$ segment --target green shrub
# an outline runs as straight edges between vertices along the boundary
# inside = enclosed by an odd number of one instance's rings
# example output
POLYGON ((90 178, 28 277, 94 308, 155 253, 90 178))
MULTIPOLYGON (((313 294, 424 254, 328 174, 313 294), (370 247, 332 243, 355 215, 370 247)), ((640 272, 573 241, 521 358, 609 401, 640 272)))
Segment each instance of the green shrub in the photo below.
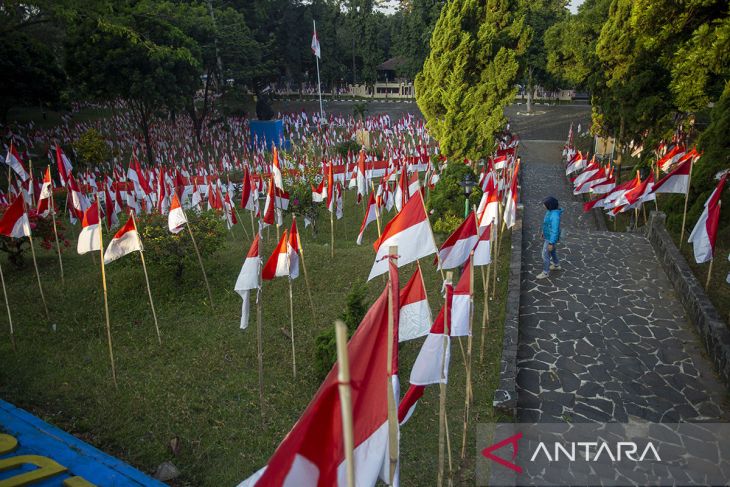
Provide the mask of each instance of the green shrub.
POLYGON ((438 219, 433 225, 433 229, 434 233, 448 235, 454 232, 463 221, 462 215, 458 216, 450 214, 447 214, 443 217, 438 219))
MULTIPOLYGON (((176 280, 180 280, 186 265, 198 266, 196 254, 188 231, 184 230, 176 235, 169 231, 167 216, 155 213, 147 215, 140 215, 137 219, 138 230, 145 250, 145 259, 149 264, 166 268, 172 270, 176 280)), ((224 240, 226 233, 221 217, 213 211, 207 211, 197 214, 191 210, 186 213, 193 234, 201 255, 207 258, 217 253, 224 240)))
POLYGON ((349 139, 340 143, 335 146, 335 152, 342 157, 347 157, 348 153, 357 154, 360 150, 362 146, 355 140, 349 139))
MULTIPOLYGON (((451 162, 444 170, 435 188, 431 191, 427 202, 427 206, 432 217, 438 221, 443 220, 442 226, 445 230, 455 221, 463 221, 465 206, 465 198, 462 187, 459 183, 463 181, 466 174, 470 172, 476 183, 478 179, 469 166, 459 162, 451 162)), ((482 195, 481 189, 475 185, 469 199, 471 207, 478 204, 482 195)))
MULTIPOLYGON (((353 285, 346 298, 346 303, 345 308, 340 317, 346 324, 348 331, 348 338, 352 336, 367 312, 369 305, 367 301, 367 287, 365 283, 361 281, 357 281, 353 285)), ((334 327, 329 327, 318 335, 315 339, 315 369, 320 378, 324 378, 331 369, 337 359, 336 344, 336 339, 334 327)))
MULTIPOLYGON (((34 208, 29 208, 27 211, 32 236, 36 250, 39 246, 44 249, 56 251, 56 241, 53 228, 53 223, 51 217, 45 218, 40 218, 34 208)), ((30 250, 30 240, 26 237, 18 239, 4 236, 0 236, 0 251, 4 252, 8 254, 8 260, 15 268, 20 269, 25 268, 25 260, 26 252, 30 250)), ((62 219, 56 217, 56 230, 58 234, 58 238, 60 250, 63 251, 70 245, 65 235, 65 226, 62 219)), ((2 218, 7 208, 7 207, 0 209, 0 218, 2 218)))
POLYGON ((92 167, 98 166, 111 160, 112 154, 110 147, 107 144, 105 139, 97 130, 90 128, 82 134, 73 144, 77 157, 77 162, 83 166, 92 167))

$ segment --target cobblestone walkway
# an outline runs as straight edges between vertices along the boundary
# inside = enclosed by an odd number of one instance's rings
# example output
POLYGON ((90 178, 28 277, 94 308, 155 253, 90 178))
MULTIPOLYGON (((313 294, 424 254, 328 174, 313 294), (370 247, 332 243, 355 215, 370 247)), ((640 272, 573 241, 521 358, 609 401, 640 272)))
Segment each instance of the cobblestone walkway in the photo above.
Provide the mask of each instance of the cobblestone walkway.
POLYGON ((583 213, 581 202, 571 194, 560 158, 562 143, 524 140, 521 146, 523 164, 522 199, 525 206, 518 362, 518 419, 523 422, 586 421, 626 421, 631 418, 667 422, 729 419, 727 392, 714 374, 711 363, 702 354, 701 345, 647 239, 642 235, 598 231, 592 215, 583 213), (556 196, 564 209, 562 237, 558 249, 563 271, 553 271, 548 279, 539 281, 534 278, 541 270, 541 227, 544 211, 541 201, 547 195, 556 196))

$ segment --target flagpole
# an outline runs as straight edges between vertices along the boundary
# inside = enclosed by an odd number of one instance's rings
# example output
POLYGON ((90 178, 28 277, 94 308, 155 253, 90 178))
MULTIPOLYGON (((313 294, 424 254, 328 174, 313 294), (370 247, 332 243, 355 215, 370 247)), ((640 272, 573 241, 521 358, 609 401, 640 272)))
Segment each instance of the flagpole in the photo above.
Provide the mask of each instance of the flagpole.
MULTIPOLYGON (((159 344, 161 345, 161 336, 158 324, 158 322, 151 292, 150 282, 149 284, 148 274, 144 257, 144 254, 142 250, 140 250, 140 255, 146 283, 148 294, 150 304, 153 316, 156 331, 159 344)), ((134 226, 135 230, 137 233, 138 242, 139 240, 139 234, 137 231, 136 221, 133 212, 131 216, 134 226)), ((140 247, 142 247, 141 242, 140 243, 140 247)))
POLYGON ((684 240, 684 235, 685 229, 688 200, 691 184, 692 171, 694 163, 691 160, 690 165, 689 176, 688 180, 687 191, 685 195, 685 199, 684 206, 682 223, 680 235, 679 249, 681 250, 683 246, 684 240))
MULTIPOLYGON (((50 208, 54 233, 56 244, 59 261, 61 279, 62 281, 62 285, 65 286, 64 272, 59 240, 58 235, 56 222, 55 215, 55 204, 53 190, 53 182, 51 179, 50 193, 50 208)), ((50 175, 50 163, 48 166, 49 173, 50 175)))
MULTIPOLYGON (((32 236, 29 231, 28 237, 30 245, 32 257, 37 278, 38 285, 41 298, 44 308, 47 320, 50 324, 50 316, 44 294, 41 281, 36 258, 32 236)), ((32 166, 32 161, 29 161, 29 170, 30 186, 32 189, 33 185, 32 166)), ((20 197, 23 198, 24 209, 27 215, 27 211, 25 199, 22 194, 22 186, 21 191, 20 197)))
POLYGON ((257 317, 257 351, 258 369, 259 389, 260 411, 263 418, 264 415, 264 382, 263 363, 262 312, 262 297, 261 274, 261 260, 259 256, 258 286, 256 295, 257 317))
POLYGON ((293 301, 292 280, 289 275, 288 282, 289 286, 290 316, 290 329, 291 335, 292 353, 292 357, 293 377, 296 378, 296 356, 295 347, 294 328, 293 305, 293 301))
POLYGON ((14 335, 14 331, 11 313, 9 305, 9 302, 6 289, 4 277, 1 266, 0 267, 0 281, 2 284, 3 294, 5 302, 8 315, 10 331, 10 337, 13 350, 16 350, 16 347, 14 335))
POLYGON ((474 286, 474 268, 473 263, 474 251, 470 251, 469 268, 470 275, 469 286, 469 297, 470 301, 469 316, 469 332, 467 340, 466 373, 465 399, 464 422, 462 440, 461 457, 462 461, 465 457, 466 442, 470 403, 472 398, 472 384, 471 369, 472 347, 473 316, 474 286))
POLYGON ((499 225, 498 221, 500 217, 502 208, 501 203, 498 203, 500 212, 498 211, 497 219, 493 222, 494 226, 494 241, 495 245, 494 254, 494 260, 492 265, 494 265, 494 269, 492 271, 492 299, 494 299, 496 294, 496 288, 498 268, 498 261, 500 250, 500 244, 502 236, 503 230, 501 231, 498 229, 499 225))
MULTIPOLYGON (((445 452, 445 441, 447 436, 446 429, 446 374, 446 353, 449 342, 450 334, 450 322, 449 318, 451 310, 448 305, 448 289, 445 290, 447 294, 444 306, 444 326, 443 339, 442 362, 439 386, 440 393, 439 398, 439 439, 438 462, 437 485, 439 487, 443 486, 445 452)), ((453 272, 449 270, 446 274, 445 284, 447 285, 451 283, 453 276, 453 272)), ((449 457, 450 455, 450 447, 449 449, 449 457)))
POLYGON ((338 365, 338 384, 341 408, 343 432, 343 440, 345 452, 346 470, 347 487, 355 487, 354 443, 353 413, 352 408, 350 383, 349 360, 347 346, 347 332, 346 325, 341 320, 337 320, 335 324, 338 365))
MULTIPOLYGON (((319 57, 315 52, 316 66, 317 71, 318 89, 319 96, 320 114, 320 121, 323 117, 322 99, 321 90, 321 85, 320 78, 319 65, 318 61, 319 57)), ((313 18, 313 22, 314 32, 316 36, 316 23, 313 18)), ((318 37, 316 42, 319 43, 318 37)))
MULTIPOLYGON (((330 210, 331 238, 331 257, 334 258, 334 212, 330 210)), ((332 201, 332 206, 336 205, 336 201, 332 201)), ((334 194, 333 196, 333 200, 335 198, 334 194)))
MULTIPOLYGON (((104 303, 106 326, 108 347, 111 365, 113 381, 116 389, 118 388, 113 351, 110 323, 108 304, 108 296, 106 279, 105 274, 104 249, 103 242, 103 233, 100 227, 99 236, 99 247, 103 288, 104 303)), ((97 211, 98 219, 101 220, 100 208, 97 204, 97 211)))
MULTIPOLYGON (((386 379, 388 410, 388 430, 389 472, 386 484, 392 485, 398 461, 399 442, 398 435, 398 419, 395 396, 392 383, 394 342, 398 337, 395 337, 394 320, 395 320, 393 306, 395 298, 394 291, 389 268, 388 277, 388 317, 386 379)), ((398 245, 389 246, 388 255, 389 262, 393 262, 397 268, 398 256, 398 245)))
POLYGON ((209 297, 210 303, 211 308, 213 308, 213 300, 211 291, 200 253, 192 232, 190 225, 186 217, 186 226, 192 241, 193 245, 195 251, 199 262, 206 286, 209 297))
MULTIPOLYGON (((316 320, 316 314, 314 309, 314 305, 306 267, 304 256, 304 252, 300 237, 298 227, 297 230, 297 237, 299 250, 301 257, 302 265, 304 273, 305 283, 306 285, 312 313, 313 319, 316 320)), ((296 215, 292 213, 292 220, 295 221, 296 215)))

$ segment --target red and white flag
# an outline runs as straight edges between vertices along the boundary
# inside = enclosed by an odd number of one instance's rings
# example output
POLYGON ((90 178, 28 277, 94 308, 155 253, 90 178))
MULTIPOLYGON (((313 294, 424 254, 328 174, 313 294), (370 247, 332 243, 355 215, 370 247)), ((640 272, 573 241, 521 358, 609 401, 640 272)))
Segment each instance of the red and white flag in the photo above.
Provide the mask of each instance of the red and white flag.
POLYGON ((14 146, 12 142, 11 142, 6 156, 5 163, 12 168, 17 175, 20 180, 24 182, 29 179, 29 175, 23 164, 20 156, 14 146))
POLYGON ((58 144, 56 144, 56 157, 57 167, 59 174, 61 185, 65 186, 69 176, 71 175, 73 168, 68 158, 58 144))
POLYGON ((512 228, 516 222, 516 217, 518 193, 518 175, 520 166, 519 161, 515 168, 511 184, 510 189, 507 195, 507 200, 504 212, 504 223, 507 228, 512 228))
POLYGON ((259 251, 259 235, 257 234, 249 250, 235 284, 234 289, 242 298, 242 313, 240 329, 247 329, 250 307, 249 290, 260 288, 261 259, 259 251))
POLYGON ((282 174, 277 150, 275 146, 273 148, 272 175, 272 177, 275 187, 284 191, 282 174))
POLYGON ((258 209, 258 205, 257 192, 252 183, 250 173, 247 166, 244 171, 242 187, 241 204, 242 209, 246 209, 255 213, 258 209))
POLYGON ((386 225, 381 237, 372 245, 376 252, 375 260, 367 281, 388 271, 387 257, 390 246, 398 245, 398 267, 402 266, 429 255, 437 251, 428 217, 425 210, 421 193, 417 192, 406 204, 401 211, 386 225))
POLYGON ((499 192, 494 177, 490 178, 477 210, 477 216, 480 229, 498 221, 499 215, 499 208, 500 204, 499 197, 499 192))
POLYGON ((713 259, 715 245, 719 224, 721 196, 729 173, 725 173, 705 204, 704 209, 689 237, 688 242, 693 244, 694 255, 697 263, 703 263, 713 259))
POLYGON ((298 277, 299 273, 299 254, 301 247, 301 242, 295 217, 293 218, 289 236, 287 250, 289 257, 289 267, 290 271, 289 273, 292 279, 298 277))
POLYGON ((101 227, 99 217, 99 203, 97 199, 88 209, 83 212, 82 224, 82 228, 78 238, 77 247, 78 254, 84 254, 93 251, 98 251, 101 249, 100 242, 100 237, 101 227))
POLYGON ((672 193, 687 194, 689 188, 691 167, 693 160, 692 158, 688 158, 660 180, 653 186, 652 191, 654 193, 672 193))
POLYGON ((15 238, 21 238, 31 235, 31 231, 28 216, 25 211, 23 198, 22 195, 18 195, 11 205, 7 207, 0 222, 0 235, 15 238))
POLYGON ((432 323, 432 318, 420 266, 418 264, 416 270, 400 293, 399 341, 405 341, 417 338, 427 334, 432 323))
POLYGON ((445 334, 445 323, 450 327, 450 316, 453 300, 453 288, 451 284, 446 284, 446 304, 442 307, 425 340, 411 370, 410 384, 417 385, 427 385, 448 382, 448 371, 450 359, 450 337, 445 334), (449 321, 448 324, 444 322, 445 318, 449 321), (445 308, 448 308, 448 313, 445 313, 445 308))
POLYGON ((576 171, 583 169, 586 165, 587 161, 587 157, 583 155, 579 150, 578 152, 569 162, 566 168, 566 176, 576 171))
MULTIPOLYGON (((350 364, 350 382, 357 385, 351 389, 351 398, 353 415, 355 483, 359 486, 375 486, 378 480, 389 477, 388 403, 387 362, 397 363, 397 346, 393 347, 393 357, 388 357, 388 340, 393 340, 388 335, 388 291, 387 287, 365 316, 348 344, 348 353, 350 364)), ((300 418, 275 451, 266 466, 241 483, 237 487, 280 487, 284 486, 309 487, 331 486, 342 487, 347 486, 345 457, 337 365, 335 365, 300 418)))
POLYGON ((462 274, 453 294, 451 312, 450 336, 466 336, 471 335, 470 320, 473 305, 471 287, 472 271, 470 263, 467 261, 462 274))
POLYGON ((423 395, 426 386, 418 385, 411 385, 399 403, 398 412, 398 419, 401 426, 409 420, 415 410, 418 401, 423 395))
POLYGON ((357 199, 359 204, 362 199, 362 197, 368 194, 367 181, 366 177, 365 154, 364 149, 360 151, 356 172, 356 183, 358 196, 357 199))
POLYGON ((107 264, 128 254, 135 251, 142 251, 143 247, 136 228, 134 217, 130 215, 130 217, 122 228, 118 230, 104 252, 104 262, 107 264))
POLYGON ((53 184, 50 171, 50 167, 48 167, 45 173, 38 199, 37 212, 39 216, 46 217, 49 215, 51 207, 51 199, 53 196, 53 184))
POLYGON ((314 20, 313 21, 313 35, 311 43, 311 49, 313 53, 316 57, 321 59, 321 53, 319 40, 318 35, 316 29, 316 24, 314 20))
POLYGON ((438 253, 439 257, 439 269, 450 269, 461 266, 469 257, 470 253, 477 243, 478 239, 476 220, 474 212, 470 212, 468 216, 464 221, 447 239, 441 247, 438 253))
POLYGON ((489 265, 491 262, 491 233, 492 227, 491 224, 484 228, 480 228, 480 237, 474 249, 473 262, 473 266, 480 266, 489 265))
POLYGON ((372 222, 377 220, 377 210, 374 193, 370 193, 367 210, 362 223, 356 242, 360 246, 362 243, 363 237, 366 227, 372 222))
POLYGON ((151 188, 136 156, 134 153, 129 165, 127 176, 134 184, 135 189, 139 194, 149 195, 153 192, 151 188))
POLYGON ((168 227, 171 233, 177 234, 181 232, 187 222, 187 219, 183 209, 180 204, 177 194, 173 193, 168 218, 168 227))
POLYGON ((287 229, 284 232, 276 248, 264 266, 262 273, 263 280, 271 280, 277 277, 281 277, 288 276, 292 279, 298 277, 298 266, 295 268, 290 265, 291 257, 293 250, 289 242, 287 229))

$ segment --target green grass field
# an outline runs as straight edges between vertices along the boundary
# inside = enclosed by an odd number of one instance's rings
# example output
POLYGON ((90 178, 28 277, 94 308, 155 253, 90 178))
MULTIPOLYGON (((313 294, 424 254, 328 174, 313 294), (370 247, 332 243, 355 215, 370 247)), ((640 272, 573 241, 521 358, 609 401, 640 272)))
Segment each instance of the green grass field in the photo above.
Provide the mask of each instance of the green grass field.
MULTIPOLYGON (((111 321, 119 388, 112 383, 107 349, 98 255, 76 255, 75 240, 63 256, 67 283, 62 287, 55 253, 37 249, 40 270, 55 332, 45 318, 30 258, 21 272, 2 261, 14 321, 17 351, 11 347, 6 313, 0 313, 0 396, 151 474, 162 461, 171 460, 183 473, 172 485, 232 486, 263 466, 309 402, 321 382, 313 367, 315 337, 341 314, 347 292, 355 281, 367 278, 374 254, 370 245, 377 235, 376 225, 370 225, 362 247, 353 242, 363 214, 346 200, 346 218, 336 222, 335 259, 330 259, 328 215, 323 214, 318 237, 313 239, 309 230, 300 229, 318 318, 313 320, 302 275, 294 284, 294 312, 298 373, 295 381, 292 376, 290 341, 281 330, 289 330, 288 286, 285 278, 263 284, 265 399, 263 417, 259 408, 254 312, 248 330, 239 330, 241 299, 232 289, 250 243, 239 225, 216 255, 204 258, 215 301, 211 310, 199 268, 187 268, 180 283, 164 270, 150 266, 150 278, 162 335, 162 345, 158 346, 138 254, 127 256, 128 263, 115 262, 107 266, 111 321), (177 436, 182 447, 174 456, 168 443, 177 436)), ((459 460, 462 431, 465 373, 460 347, 454 343, 448 392, 448 412, 456 485, 473 485, 474 423, 494 420, 491 403, 498 378, 508 266, 509 238, 504 236, 499 264, 497 299, 491 302, 484 363, 480 365, 478 351, 483 301, 480 273, 476 279, 474 401, 465 462, 459 460)), ((437 470, 438 420, 438 387, 429 387, 410 421, 402 428, 401 459, 403 486, 433 486, 437 470)), ((430 302, 434 317, 440 306, 440 275, 429 262, 422 262, 430 302)), ((403 392, 422 339, 401 346, 400 375, 403 392)), ((370 304, 381 291, 385 282, 379 277, 368 284, 370 304)), ((267 259, 277 241, 273 230, 263 243, 262 255, 267 259)), ((402 285, 412 275, 413 264, 400 269, 402 285)), ((250 236, 250 223, 247 215, 243 219, 250 236)))

